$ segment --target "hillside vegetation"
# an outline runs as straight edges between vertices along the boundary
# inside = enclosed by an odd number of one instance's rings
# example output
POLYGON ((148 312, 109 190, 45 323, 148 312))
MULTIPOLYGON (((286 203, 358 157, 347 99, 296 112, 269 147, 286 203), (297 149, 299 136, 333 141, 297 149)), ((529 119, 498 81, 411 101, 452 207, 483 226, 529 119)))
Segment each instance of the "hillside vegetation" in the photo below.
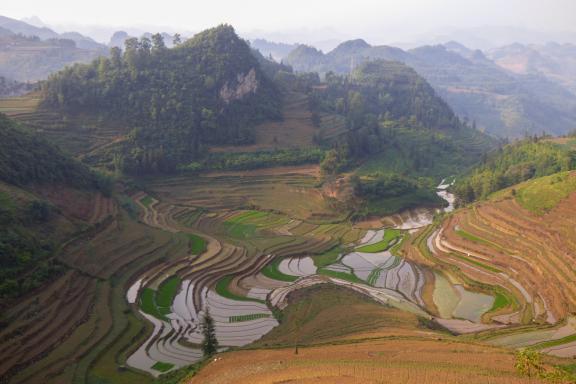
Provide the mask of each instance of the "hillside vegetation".
MULTIPOLYGON (((100 191, 109 192, 107 183, 103 178, 95 174, 82 164, 68 157, 44 141, 23 130, 5 116, 0 114, 0 307, 4 304, 5 299, 21 295, 62 273, 66 269, 52 258, 63 240, 75 230, 79 229, 76 224, 79 214, 74 208, 78 206, 91 195, 100 191), (77 200, 73 202, 63 202, 61 196, 50 201, 49 190, 58 190, 64 195, 77 200), (67 205, 67 207, 58 207, 58 203, 67 205), (68 193, 77 189, 76 195, 68 193)), ((88 217, 84 217, 84 221, 88 221, 88 217)))
POLYGON ((12 184, 21 185, 51 183, 61 183, 76 187, 97 188, 100 179, 84 165, 70 158, 57 149, 35 135, 20 128, 12 121, 4 115, 0 113, 0 180, 12 184))
POLYGON ((312 113, 331 113, 343 116, 347 129, 345 134, 335 139, 335 143, 322 162, 322 169, 327 174, 334 174, 358 168, 352 184, 355 194, 363 203, 355 209, 357 217, 392 213, 418 205, 435 206, 443 204, 433 191, 441 179, 452 174, 457 174, 481 159, 482 155, 495 144, 491 139, 460 121, 445 102, 437 96, 431 86, 412 69, 401 63, 385 61, 375 61, 359 65, 350 77, 328 74, 323 85, 312 88, 312 113))
POLYGON ((399 149, 404 152, 404 156, 413 166, 409 171, 432 172, 436 165, 436 159, 442 159, 447 154, 460 160, 455 162, 455 167, 473 163, 492 143, 489 138, 474 130, 461 122, 442 99, 437 96, 431 86, 412 69, 400 63, 384 61, 376 61, 359 65, 350 77, 334 75, 326 76, 326 88, 320 88, 314 93, 313 106, 321 111, 328 110, 345 116, 348 130, 345 143, 350 157, 361 158, 384 153, 388 150, 399 149))
POLYGON ((95 115, 104 120, 121 121, 129 128, 127 138, 116 149, 113 156, 117 167, 131 173, 139 173, 173 169, 177 164, 197 158, 205 151, 207 145, 222 144, 247 144, 253 141, 253 125, 267 119, 279 118, 280 95, 273 84, 264 74, 247 43, 237 37, 232 27, 222 26, 203 32, 172 49, 166 47, 160 34, 154 35, 153 39, 128 39, 123 55, 116 47, 112 49, 110 58, 101 58, 88 65, 77 65, 52 76, 43 86, 43 106, 72 114, 82 112, 95 115))
POLYGON ((494 192, 530 179, 576 169, 576 147, 568 137, 564 144, 551 140, 535 138, 530 138, 522 141, 507 145, 490 155, 482 164, 475 168, 467 175, 458 181, 455 188, 456 192, 463 203, 468 203, 478 199, 485 198, 494 192))

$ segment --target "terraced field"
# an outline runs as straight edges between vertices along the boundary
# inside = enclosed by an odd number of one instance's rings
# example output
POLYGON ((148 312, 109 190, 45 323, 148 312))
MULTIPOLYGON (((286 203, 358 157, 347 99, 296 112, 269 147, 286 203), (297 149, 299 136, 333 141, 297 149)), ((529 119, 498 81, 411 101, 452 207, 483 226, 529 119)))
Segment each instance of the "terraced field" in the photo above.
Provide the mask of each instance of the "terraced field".
POLYGON ((28 127, 73 155, 88 158, 93 154, 103 150, 107 147, 118 143, 125 139, 126 127, 116 124, 104 123, 96 118, 89 116, 66 117, 56 112, 42 109, 39 105, 41 97, 37 91, 20 97, 6 98, 0 98, 0 113, 4 113, 17 121, 24 123, 28 127))
POLYGON ((441 262, 456 266, 462 274, 481 283, 503 288, 499 302, 487 316, 494 322, 519 326, 510 328, 508 333, 500 331, 495 334, 495 343, 513 346, 523 346, 532 345, 544 351, 561 356, 576 356, 575 342, 576 330, 572 327, 562 328, 562 337, 556 337, 553 325, 566 320, 576 310, 576 241, 576 210, 576 174, 555 175, 527 182, 496 194, 487 201, 457 212, 431 233, 427 243, 434 257, 441 262), (520 325, 538 324, 531 330, 520 325), (506 308, 514 308, 512 312, 506 313, 506 308))
MULTIPOLYGON (((452 196, 446 192, 447 182, 438 190, 449 202, 443 224, 433 220, 432 214, 404 213, 380 220, 375 229, 364 229, 351 223, 317 191, 317 171, 306 168, 242 172, 145 180, 147 192, 117 191, 116 200, 132 206, 132 216, 113 199, 96 197, 82 216, 92 226, 66 243, 58 259, 70 268, 69 272, 9 312, 12 326, 2 330, 2 374, 13 382, 142 382, 200 360, 202 336, 199 324, 208 309, 213 316, 220 348, 288 346, 294 336, 296 323, 289 321, 291 306, 302 292, 339 289, 361 301, 366 314, 387 311, 383 319, 410 319, 411 326, 387 327, 379 320, 360 322, 347 333, 341 330, 347 314, 332 312, 334 327, 306 326, 310 334, 306 345, 323 340, 332 344, 311 354, 326 353, 326 365, 312 358, 320 366, 341 370, 360 380, 367 375, 383 377, 392 373, 418 379, 418 372, 380 357, 398 342, 428 353, 427 361, 435 362, 432 351, 452 360, 454 354, 435 338, 449 338, 454 347, 511 360, 510 352, 501 348, 531 345, 547 353, 563 357, 574 356, 576 328, 568 314, 573 311, 570 290, 557 288, 572 281, 573 265, 559 261, 558 252, 573 253, 571 240, 561 243, 562 236, 575 237, 572 194, 552 208, 557 221, 549 220, 551 213, 529 213, 521 223, 513 213, 525 208, 508 191, 487 202, 453 213, 452 196), (375 352, 375 364, 364 368, 352 348, 375 352), (560 270, 557 283, 547 286, 537 279, 554 268, 560 270), (344 353, 346 364, 335 363, 332 353, 344 353), (355 347, 338 343, 369 339, 355 347), (425 327, 443 328, 441 336, 425 327), (510 241, 510 234, 520 237, 517 242, 510 241)), ((525 382, 508 369, 512 366, 477 371, 503 382, 525 382)), ((460 382, 463 372, 447 368, 437 373, 448 382, 460 382)), ((306 376, 312 371, 296 363, 277 377, 294 374, 306 376)), ((531 205, 529 185, 514 192, 531 205)), ((287 350, 272 351, 289 361, 287 350)), ((253 376, 256 382, 270 379, 253 376)), ((479 363, 473 359, 462 365, 479 363)), ((57 196, 59 191, 45 191, 57 196)))
POLYGON ((278 170, 263 170, 259 172, 211 174, 194 177, 185 176, 151 181, 148 186, 160 200, 172 201, 174 204, 215 210, 253 208, 269 211, 277 211, 295 219, 304 220, 318 223, 344 220, 347 212, 341 213, 328 202, 317 187, 318 181, 316 175, 318 171, 317 167, 312 168, 312 175, 310 167, 295 167, 278 170))
MULTIPOLYGON (((208 309, 215 319, 217 337, 222 348, 243 346, 257 341, 278 325, 274 315, 287 307, 289 296, 307 287, 333 285, 344 287, 375 302, 398 308, 426 319, 447 322, 445 326, 456 328, 474 324, 481 330, 491 326, 482 324, 482 316, 491 309, 495 300, 493 296, 472 291, 457 280, 453 282, 431 268, 399 257, 395 254, 410 235, 408 230, 393 229, 365 230, 355 228, 348 222, 316 222, 308 217, 292 216, 305 199, 292 197, 290 210, 266 210, 254 203, 251 209, 237 210, 238 201, 222 204, 222 194, 233 192, 213 189, 198 201, 198 188, 219 183, 225 185, 231 183, 232 175, 222 176, 205 177, 213 182, 183 177, 148 181, 150 194, 138 193, 131 197, 141 209, 141 220, 148 225, 172 233, 182 233, 202 238, 206 243, 206 251, 172 263, 165 263, 143 273, 129 290, 129 301, 139 306, 139 311, 155 328, 148 338, 128 359, 128 364, 135 368, 157 375, 164 371, 183 366, 199 359, 202 336, 198 325, 208 309), (440 311, 441 304, 435 300, 434 292, 445 286, 451 290, 455 304, 449 311, 440 311), (165 304, 159 304, 162 288, 176 281, 180 282, 179 287, 165 304)), ((251 184, 258 184, 259 201, 265 201, 265 195, 274 195, 275 189, 265 190, 268 183, 292 183, 295 178, 303 175, 249 174, 242 178, 241 191, 251 191, 242 198, 254 198, 255 190, 249 190, 251 184)), ((308 176, 307 188, 312 189, 313 176, 308 176)))

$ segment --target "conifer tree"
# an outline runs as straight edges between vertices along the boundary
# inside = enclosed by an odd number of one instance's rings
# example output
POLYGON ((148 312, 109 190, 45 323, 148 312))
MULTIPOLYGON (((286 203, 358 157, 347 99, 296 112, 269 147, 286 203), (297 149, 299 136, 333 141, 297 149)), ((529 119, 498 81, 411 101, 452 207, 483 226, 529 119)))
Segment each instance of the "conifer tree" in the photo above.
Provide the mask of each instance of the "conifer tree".
POLYGON ((202 350, 205 357, 209 357, 213 355, 217 352, 218 346, 218 342, 216 336, 215 330, 214 321, 210 314, 209 310, 207 309, 203 319, 202 328, 204 339, 202 343, 202 350))

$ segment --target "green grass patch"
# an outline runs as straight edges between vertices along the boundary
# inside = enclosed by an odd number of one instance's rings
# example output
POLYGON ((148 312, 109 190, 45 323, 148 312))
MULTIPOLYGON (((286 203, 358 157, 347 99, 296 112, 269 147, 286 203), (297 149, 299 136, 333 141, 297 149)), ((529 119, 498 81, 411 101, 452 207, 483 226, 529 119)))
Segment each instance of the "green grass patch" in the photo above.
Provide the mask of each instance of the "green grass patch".
POLYGON ((369 275, 367 281, 368 284, 372 286, 374 286, 380 276, 382 270, 381 268, 377 268, 373 270, 372 270, 369 275))
POLYGON ((508 307, 511 303, 511 302, 507 295, 506 295, 501 292, 496 292, 495 299, 492 307, 489 312, 497 311, 497 310, 508 307))
POLYGON ((198 255, 206 251, 206 240, 203 238, 197 235, 193 234, 187 234, 189 239, 189 248, 191 253, 194 254, 198 255))
POLYGON ((162 374, 154 380, 153 384, 179 384, 184 382, 188 379, 194 376, 200 369, 200 368, 206 364, 207 360, 202 360, 194 364, 177 369, 172 370, 168 373, 162 374))
POLYGON ((269 215, 269 213, 268 212, 252 210, 253 211, 247 211, 234 216, 226 220, 226 222, 231 223, 239 223, 248 219, 256 219, 263 218, 269 215))
POLYGON ((171 306, 182 282, 180 278, 176 276, 172 276, 161 284, 161 285, 156 293, 156 304, 160 312, 166 315, 167 314, 171 313, 171 306))
POLYGON ((174 366, 174 364, 163 362, 156 362, 151 368, 157 371, 162 372, 166 372, 173 368, 174 366))
POLYGON ((220 296, 233 300, 240 301, 248 301, 264 303, 266 302, 263 300, 252 298, 247 297, 238 295, 232 292, 228 288, 233 277, 234 276, 230 275, 222 278, 216 283, 215 290, 220 296))
POLYGON ((531 346, 531 348, 538 349, 543 349, 557 346, 569 343, 574 342, 576 341, 576 334, 573 334, 556 340, 552 340, 541 343, 531 346))
POLYGON ((569 373, 576 375, 576 363, 575 364, 563 365, 559 367, 569 373))
POLYGON ((181 279, 175 276, 173 276, 163 282, 157 291, 150 288, 143 289, 140 299, 140 306, 142 311, 155 317, 161 320, 168 321, 166 315, 171 313, 171 306, 181 284, 181 279))
POLYGON ((257 226, 254 224, 232 223, 225 222, 224 225, 226 229, 227 234, 233 238, 244 239, 252 237, 256 234, 257 226))
POLYGON ((140 307, 144 313, 146 313, 159 319, 167 321, 167 319, 163 313, 161 312, 156 304, 156 291, 150 288, 146 288, 142 290, 140 298, 140 307))
POLYGON ((499 269, 486 264, 469 257, 464 256, 459 254, 451 253, 452 256, 457 258, 470 264, 472 264, 488 271, 496 273, 500 273, 503 272, 499 269))
POLYGON ((536 179, 520 185, 516 191, 516 199, 520 205, 526 209, 539 215, 546 213, 558 205, 563 200, 567 198, 572 193, 576 191, 576 177, 569 172, 564 172, 536 179))
POLYGON ((296 281, 299 277, 285 274, 279 270, 279 266, 282 260, 281 258, 275 258, 272 262, 266 265, 261 271, 263 275, 272 279, 281 281, 290 282, 296 281))
POLYGON ((339 271, 335 271, 324 268, 320 268, 317 272, 319 275, 323 275, 348 281, 354 283, 366 284, 367 283, 356 276, 356 275, 349 273, 339 271))
POLYGON ((153 198, 151 196, 147 195, 140 200, 141 204, 142 204, 147 208, 149 208, 150 204, 153 202, 153 198))
POLYGON ((249 321, 258 319, 263 318, 268 318, 271 316, 268 314, 262 313, 259 313, 255 314, 250 314, 244 315, 230 316, 229 318, 229 322, 232 323, 249 321))
POLYGON ((383 239, 376 243, 362 246, 356 249, 357 252, 371 253, 375 253, 385 251, 390 247, 390 243, 401 236, 401 230, 395 229, 385 229, 383 239))
POLYGON ((454 231, 461 237, 468 240, 479 244, 483 244, 493 248, 495 248, 503 252, 506 252, 503 248, 496 244, 490 241, 483 239, 461 229, 454 231))
POLYGON ((252 221, 265 218, 270 215, 269 212, 257 211, 246 211, 231 218, 225 221, 224 224, 227 234, 234 238, 243 239, 254 237, 259 226, 252 221))
POLYGON ((406 237, 406 233, 404 232, 402 232, 399 239, 398 239, 394 245, 390 250, 390 252, 394 255, 398 255, 403 242, 404 241, 406 237))
POLYGON ((321 254, 312 257, 314 263, 317 268, 323 268, 335 263, 339 260, 340 256, 343 252, 341 248, 337 246, 321 254))

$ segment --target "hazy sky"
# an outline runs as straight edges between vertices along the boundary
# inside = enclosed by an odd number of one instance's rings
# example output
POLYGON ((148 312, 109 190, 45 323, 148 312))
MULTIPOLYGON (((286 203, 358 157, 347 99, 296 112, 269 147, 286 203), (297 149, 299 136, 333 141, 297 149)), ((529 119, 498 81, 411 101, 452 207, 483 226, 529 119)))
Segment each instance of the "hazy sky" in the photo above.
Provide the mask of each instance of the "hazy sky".
POLYGON ((405 40, 432 31, 487 26, 510 26, 542 30, 576 31, 576 0, 364 0, 334 1, 294 0, 275 1, 271 0, 190 0, 186 1, 108 0, 41 0, 7 1, 0 3, 0 14, 16 18, 37 16, 48 24, 64 28, 80 25, 124 27, 139 26, 149 27, 154 26, 175 31, 196 31, 222 23, 229 23, 242 33, 250 34, 255 31, 284 32, 296 39, 299 33, 319 31, 319 39, 332 34, 336 39, 360 36, 381 40, 405 40))

